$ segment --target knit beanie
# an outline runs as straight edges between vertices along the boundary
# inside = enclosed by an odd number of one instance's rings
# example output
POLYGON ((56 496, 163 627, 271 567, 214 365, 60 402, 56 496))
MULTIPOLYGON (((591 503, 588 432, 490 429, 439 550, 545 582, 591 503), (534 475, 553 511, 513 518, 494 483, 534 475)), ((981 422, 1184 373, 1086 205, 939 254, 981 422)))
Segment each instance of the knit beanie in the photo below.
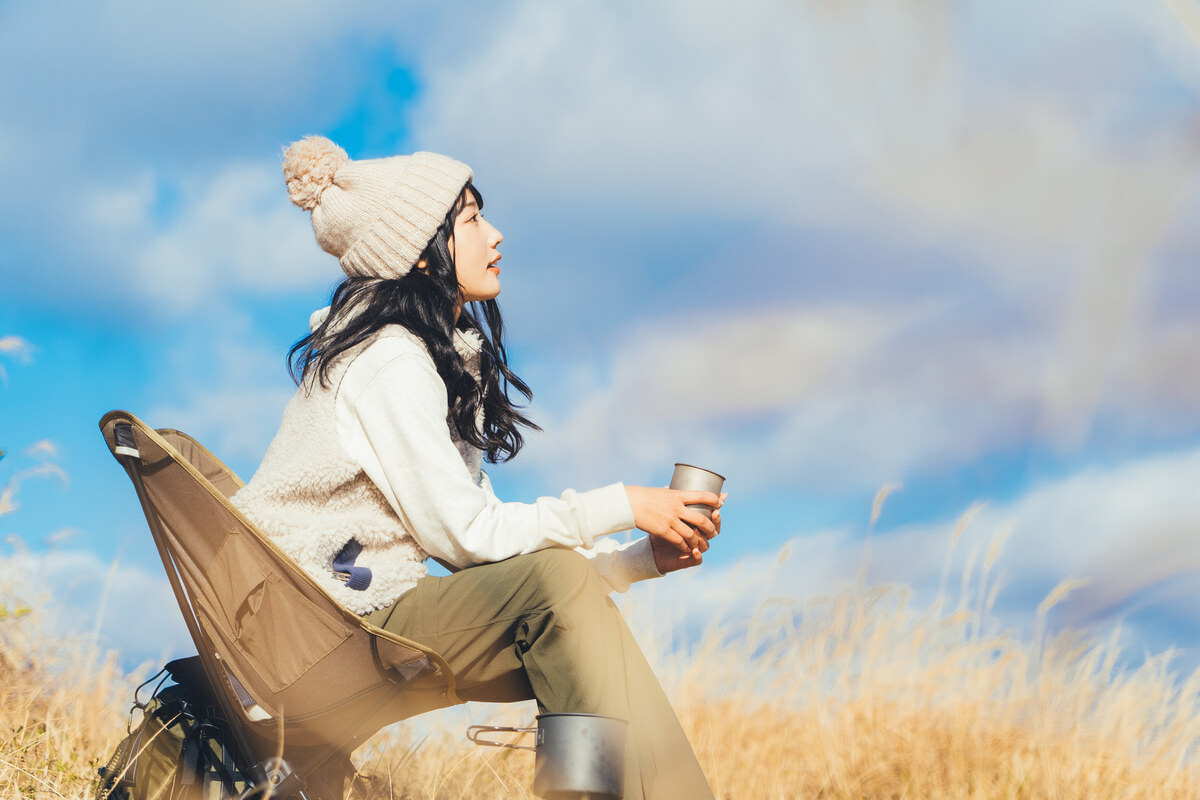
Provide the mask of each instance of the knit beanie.
POLYGON ((299 207, 310 212, 317 242, 325 251, 338 258, 343 271, 350 277, 400 278, 410 271, 473 175, 469 166, 445 156, 429 152, 375 159, 351 160, 343 149, 325 137, 310 136, 291 144, 285 151, 283 169, 290 199, 299 207))

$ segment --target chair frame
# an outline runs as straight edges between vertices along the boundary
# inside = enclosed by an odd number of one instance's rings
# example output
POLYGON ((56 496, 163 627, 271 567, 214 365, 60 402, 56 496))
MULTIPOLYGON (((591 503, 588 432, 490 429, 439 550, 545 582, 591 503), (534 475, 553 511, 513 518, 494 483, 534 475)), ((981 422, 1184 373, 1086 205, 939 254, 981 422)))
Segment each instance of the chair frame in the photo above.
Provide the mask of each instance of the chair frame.
MULTIPOLYGON (((243 484, 236 474, 192 437, 173 429, 152 429, 132 414, 119 410, 104 415, 99 424, 113 456, 125 470, 134 487, 174 595, 224 718, 228 721, 243 762, 249 765, 251 786, 242 797, 270 796, 330 800, 336 797, 325 783, 311 786, 282 755, 282 742, 287 730, 286 717, 275 718, 279 748, 267 755, 253 745, 247 731, 260 726, 247 716, 247 693, 228 658, 223 660, 203 629, 169 543, 160 515, 143 480, 143 473, 164 463, 162 459, 150 465, 144 461, 135 434, 149 439, 237 518, 278 563, 291 570, 336 606, 336 601, 234 507, 226 495, 165 437, 184 438, 239 486, 243 484)), ((406 679, 396 666, 383 663, 379 650, 381 641, 422 653, 436 670, 445 687, 434 708, 463 702, 455 693, 455 678, 449 666, 440 655, 426 647, 376 627, 338 605, 348 626, 359 628, 355 635, 369 634, 376 668, 393 685, 396 692, 402 692, 406 679)), ((340 754, 348 756, 352 749, 379 729, 379 719, 372 719, 361 725, 355 724, 333 739, 306 772, 311 776, 340 754)))

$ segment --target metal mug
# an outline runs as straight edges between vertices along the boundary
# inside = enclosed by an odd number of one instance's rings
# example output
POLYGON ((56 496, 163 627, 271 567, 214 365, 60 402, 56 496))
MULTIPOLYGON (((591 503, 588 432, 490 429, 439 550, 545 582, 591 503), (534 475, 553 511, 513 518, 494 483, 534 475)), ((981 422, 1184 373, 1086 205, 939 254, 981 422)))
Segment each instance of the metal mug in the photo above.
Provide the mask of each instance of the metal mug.
POLYGON ((530 750, 536 753, 533 790, 536 795, 547 800, 573 800, 584 797, 599 800, 621 800, 623 796, 626 744, 628 722, 622 719, 594 714, 572 713, 548 713, 537 715, 537 728, 523 728, 475 725, 468 728, 466 737, 478 745, 530 750), (535 733, 535 747, 489 740, 480 737, 496 732, 535 733))
MULTIPOLYGON (((681 463, 675 463, 675 468, 669 488, 679 490, 706 491, 720 495, 725 477, 712 471, 692 465, 681 463)), ((687 507, 701 512, 711 520, 713 507, 702 504, 688 504, 687 507)))

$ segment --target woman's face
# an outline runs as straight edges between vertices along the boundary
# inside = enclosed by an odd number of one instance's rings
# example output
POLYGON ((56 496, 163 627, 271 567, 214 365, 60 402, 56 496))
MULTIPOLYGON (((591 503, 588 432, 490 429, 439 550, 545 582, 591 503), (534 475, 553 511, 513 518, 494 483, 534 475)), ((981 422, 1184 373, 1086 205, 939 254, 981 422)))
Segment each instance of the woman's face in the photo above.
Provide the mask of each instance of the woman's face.
POLYGON ((502 233, 484 219, 474 195, 468 191, 466 202, 454 221, 453 239, 449 242, 463 303, 494 299, 501 292, 498 263, 502 257, 497 249, 503 238, 502 233))

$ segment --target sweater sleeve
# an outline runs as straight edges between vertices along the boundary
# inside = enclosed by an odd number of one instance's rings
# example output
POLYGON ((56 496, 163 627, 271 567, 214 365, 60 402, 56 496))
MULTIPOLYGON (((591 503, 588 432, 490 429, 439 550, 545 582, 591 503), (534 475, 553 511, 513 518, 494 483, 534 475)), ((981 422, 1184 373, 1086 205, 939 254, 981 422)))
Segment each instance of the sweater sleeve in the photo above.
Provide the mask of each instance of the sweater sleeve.
MULTIPOLYGON (((614 536, 597 539, 592 547, 576 547, 577 551, 592 560, 593 565, 611 591, 625 592, 632 583, 661 576, 655 561, 649 538, 645 536, 628 542, 619 542, 614 536)), ((481 485, 489 494, 489 503, 498 504, 502 502, 495 494, 487 473, 481 471, 481 485)), ((631 517, 628 528, 633 528, 633 522, 631 517)))
POLYGON ((391 337, 374 342, 348 367, 339 388, 334 410, 340 439, 349 454, 356 459, 424 550, 459 568, 491 562, 549 547, 592 547, 597 537, 632 528, 632 512, 621 483, 586 492, 565 491, 560 498, 544 497, 531 504, 491 502, 491 489, 476 482, 450 437, 444 384, 425 351, 406 339, 391 337))
POLYGON ((649 537, 643 537, 622 544, 613 537, 598 539, 592 548, 576 548, 584 555, 590 558, 601 577, 609 586, 611 591, 625 592, 633 582, 662 576, 655 563, 649 537))

